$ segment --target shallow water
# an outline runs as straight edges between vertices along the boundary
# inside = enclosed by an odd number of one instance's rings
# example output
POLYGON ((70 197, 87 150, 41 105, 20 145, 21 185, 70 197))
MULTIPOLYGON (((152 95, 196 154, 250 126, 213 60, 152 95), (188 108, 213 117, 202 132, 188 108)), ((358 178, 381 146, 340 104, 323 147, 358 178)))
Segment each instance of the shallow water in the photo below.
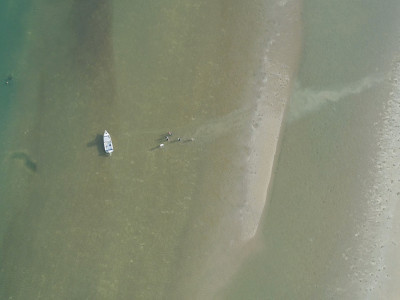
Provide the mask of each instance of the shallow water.
MULTIPOLYGON (((12 73, 12 85, 1 87, 0 133, 3 146, 0 150, 0 253, 1 257, 0 296, 6 298, 84 298, 93 299, 158 298, 218 297, 231 299, 284 298, 362 298, 388 295, 386 285, 394 273, 381 250, 382 244, 392 256, 396 251, 391 239, 381 237, 392 234, 385 219, 396 195, 397 184, 392 175, 379 176, 378 161, 384 156, 380 169, 393 170, 385 156, 389 141, 396 132, 389 109, 396 100, 396 83, 391 73, 398 54, 396 14, 399 8, 397 2, 360 1, 327 3, 320 0, 304 0, 304 51, 288 117, 271 198, 252 248, 241 251, 237 246, 243 224, 234 218, 241 206, 245 192, 242 160, 251 149, 246 148, 246 135, 255 105, 252 91, 259 75, 262 56, 260 49, 275 35, 276 22, 264 16, 272 2, 214 1, 185 2, 180 0, 139 3, 128 1, 65 1, 61 4, 43 1, 3 2, 1 62, 5 78, 12 73), (255 251, 227 287, 219 291, 231 274, 230 265, 239 264, 233 259, 243 257, 246 251, 255 251), (100 139, 105 128, 111 133, 116 151, 111 158, 104 156, 100 139), (164 141, 168 130, 173 132, 170 143, 164 141), (377 220, 374 211, 382 212, 377 220), (165 142, 164 150, 157 146, 165 142)), ((278 5, 283 7, 287 1, 279 1, 278 5)))
POLYGON ((233 299, 395 299, 398 294, 398 273, 393 265, 397 260, 398 247, 396 241, 398 234, 397 207, 399 184, 394 143, 398 140, 397 112, 394 108, 398 106, 397 88, 393 72, 398 64, 399 49, 397 16, 400 8, 397 1, 388 1, 383 5, 378 1, 334 1, 304 0, 304 48, 298 77, 291 101, 273 188, 268 207, 263 216, 263 224, 258 233, 259 251, 250 256, 227 289, 224 298, 233 299))
MULTIPOLYGON (((238 0, 227 5, 222 1, 204 1, 188 3, 179 0, 139 3, 128 1, 65 1, 61 4, 42 0, 26 3, 27 12, 16 11, 14 18, 22 23, 15 33, 19 42, 3 52, 16 53, 5 74, 13 73, 13 85, 2 86, 2 101, 6 101, 8 119, 2 118, 6 129, 2 133, 0 186, 1 216, 1 262, 0 285, 1 297, 18 299, 63 298, 109 299, 177 297, 195 293, 209 276, 195 272, 213 250, 210 244, 224 245, 217 238, 236 239, 238 224, 229 232, 218 232, 220 223, 241 198, 242 186, 237 184, 241 166, 237 161, 246 151, 239 143, 251 117, 252 99, 246 98, 249 79, 257 75, 260 44, 267 38, 260 35, 265 26, 262 10, 263 0, 247 5, 238 0), (104 156, 100 137, 106 128, 112 135, 115 150, 111 158, 104 156), (172 131, 171 141, 165 142, 167 131, 172 131), (166 143, 163 149, 158 148, 159 143, 166 143)), ((3 5, 12 11, 14 2, 8 1, 3 5)), ((9 27, 14 20, 2 19, 9 27)))

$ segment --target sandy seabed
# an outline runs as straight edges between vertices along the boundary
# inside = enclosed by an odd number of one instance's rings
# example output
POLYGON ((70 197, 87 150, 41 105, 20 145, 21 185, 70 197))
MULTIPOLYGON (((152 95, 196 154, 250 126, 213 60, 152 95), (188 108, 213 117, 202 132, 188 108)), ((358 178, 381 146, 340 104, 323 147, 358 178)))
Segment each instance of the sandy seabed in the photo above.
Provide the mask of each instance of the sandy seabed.
MULTIPOLYGON (((129 46, 124 44, 128 39, 112 40, 111 22, 112 8, 109 4, 97 7, 73 5, 71 14, 77 17, 71 21, 60 7, 46 7, 47 22, 41 23, 41 15, 35 15, 29 40, 29 49, 20 63, 26 74, 39 74, 31 79, 21 71, 18 81, 25 84, 15 111, 15 130, 11 130, 19 139, 9 145, 10 153, 4 165, 10 169, 8 198, 20 201, 13 203, 18 214, 9 213, 6 252, 7 262, 2 271, 8 285, 5 295, 72 295, 94 295, 98 298, 111 299, 123 295, 159 295, 170 281, 177 281, 166 294, 185 299, 208 299, 216 297, 240 265, 241 261, 258 246, 253 244, 261 216, 266 207, 268 191, 273 179, 274 163, 279 152, 280 134, 300 53, 301 40, 300 1, 280 1, 269 6, 264 16, 269 20, 265 42, 254 52, 259 54, 256 74, 248 80, 249 90, 242 101, 250 104, 225 118, 217 115, 215 124, 195 124, 175 130, 196 138, 196 142, 174 151, 167 147, 164 152, 151 150, 166 127, 169 131, 174 123, 164 116, 175 111, 173 103, 160 100, 159 106, 145 101, 170 92, 168 78, 161 78, 155 84, 147 73, 135 77, 124 60, 123 51, 132 52, 132 45, 142 49, 134 39, 129 46), (218 200, 227 201, 219 206, 205 197, 197 197, 209 205, 199 217, 192 207, 194 217, 183 218, 192 195, 196 196, 197 186, 179 190, 172 185, 182 183, 182 173, 187 172, 185 185, 202 183, 199 175, 190 168, 195 165, 192 157, 207 149, 206 160, 218 156, 232 173, 225 177, 212 174, 219 170, 210 164, 204 168, 204 187, 199 193, 209 188, 209 196, 219 189, 218 200), (112 134, 116 150, 111 160, 104 158, 95 136, 105 129, 112 134), (51 22, 54 11, 64 18, 43 36, 35 32, 51 22), (189 250, 175 245, 181 243, 179 222, 186 223, 181 227, 192 227, 186 237, 189 250), (220 138, 228 131, 227 124, 239 129, 236 133, 220 138), (240 149, 229 157, 222 149, 230 147, 240 149), (52 49, 59 42, 60 51, 43 51, 44 45, 52 49), (67 32, 73 43, 59 36, 59 32, 67 32), (183 260, 177 268, 171 262, 176 257, 183 260), (80 34, 85 29, 90 33, 91 40, 80 34), (134 87, 142 85, 150 87, 137 92, 134 87), (209 185, 213 175, 216 180, 213 189, 209 185), (206 216, 215 212, 213 223, 206 216), (187 201, 174 205, 171 200, 187 201), (165 90, 158 87, 165 81, 165 90), (140 83, 131 84, 132 77, 140 83), (147 116, 141 119, 137 112, 147 116)), ((184 96, 202 97, 208 94, 207 71, 213 73, 218 65, 203 63, 197 78, 200 90, 184 96)), ((144 70, 150 73, 160 69, 169 75, 167 66, 154 64, 154 56, 148 55, 144 70)), ((198 111, 206 101, 201 102, 200 107, 186 108, 190 120, 203 117, 198 111), (191 117, 191 109, 198 114, 191 117)), ((178 48, 180 40, 161 33, 167 44, 178 48)), ((163 31, 156 27, 153 35, 163 31)), ((168 16, 168 9, 164 19, 173 20, 168 16)))
POLYGON ((230 191, 231 197, 238 203, 231 209, 227 209, 223 215, 217 229, 213 233, 207 244, 207 253, 201 260, 202 264, 196 264, 196 276, 182 279, 186 288, 181 290, 179 294, 184 297, 189 295, 194 299, 224 298, 222 290, 232 276, 246 257, 258 249, 259 245, 255 237, 263 214, 268 207, 268 192, 273 183, 275 162, 279 154, 280 144, 280 137, 283 130, 284 119, 301 53, 302 30, 301 21, 301 1, 278 1, 268 12, 268 17, 274 25, 273 34, 263 45, 259 66, 259 73, 250 83, 250 87, 258 87, 249 93, 256 99, 255 105, 250 108, 250 119, 244 129, 243 137, 239 139, 238 147, 246 150, 240 155, 238 166, 234 171, 239 174, 234 184, 242 186, 235 196, 230 191))

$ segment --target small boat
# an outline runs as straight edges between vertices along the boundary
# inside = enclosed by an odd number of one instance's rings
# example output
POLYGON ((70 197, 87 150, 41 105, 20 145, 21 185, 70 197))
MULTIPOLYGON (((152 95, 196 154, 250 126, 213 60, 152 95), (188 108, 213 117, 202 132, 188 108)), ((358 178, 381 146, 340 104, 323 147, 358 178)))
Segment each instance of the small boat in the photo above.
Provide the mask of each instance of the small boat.
POLYGON ((106 153, 111 155, 113 151, 114 151, 112 142, 110 134, 109 134, 106 129, 103 136, 104 148, 106 153))

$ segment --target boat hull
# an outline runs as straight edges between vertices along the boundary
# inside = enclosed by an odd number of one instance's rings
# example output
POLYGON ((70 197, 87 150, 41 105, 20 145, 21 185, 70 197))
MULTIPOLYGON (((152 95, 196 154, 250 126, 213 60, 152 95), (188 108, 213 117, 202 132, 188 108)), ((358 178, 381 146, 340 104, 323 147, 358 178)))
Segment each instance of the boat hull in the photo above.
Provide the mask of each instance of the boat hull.
POLYGON ((114 150, 110 134, 109 134, 106 129, 103 136, 104 148, 104 149, 106 153, 111 155, 111 154, 114 150))

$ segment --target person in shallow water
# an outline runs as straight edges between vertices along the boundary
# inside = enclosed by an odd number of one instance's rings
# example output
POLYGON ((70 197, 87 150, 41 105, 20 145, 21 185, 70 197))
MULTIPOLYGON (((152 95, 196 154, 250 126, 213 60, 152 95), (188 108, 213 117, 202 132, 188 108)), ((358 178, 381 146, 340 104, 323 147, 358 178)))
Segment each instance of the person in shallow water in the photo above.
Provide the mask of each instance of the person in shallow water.
POLYGON ((9 75, 4 81, 5 85, 8 85, 12 80, 13 79, 11 75, 9 75))

